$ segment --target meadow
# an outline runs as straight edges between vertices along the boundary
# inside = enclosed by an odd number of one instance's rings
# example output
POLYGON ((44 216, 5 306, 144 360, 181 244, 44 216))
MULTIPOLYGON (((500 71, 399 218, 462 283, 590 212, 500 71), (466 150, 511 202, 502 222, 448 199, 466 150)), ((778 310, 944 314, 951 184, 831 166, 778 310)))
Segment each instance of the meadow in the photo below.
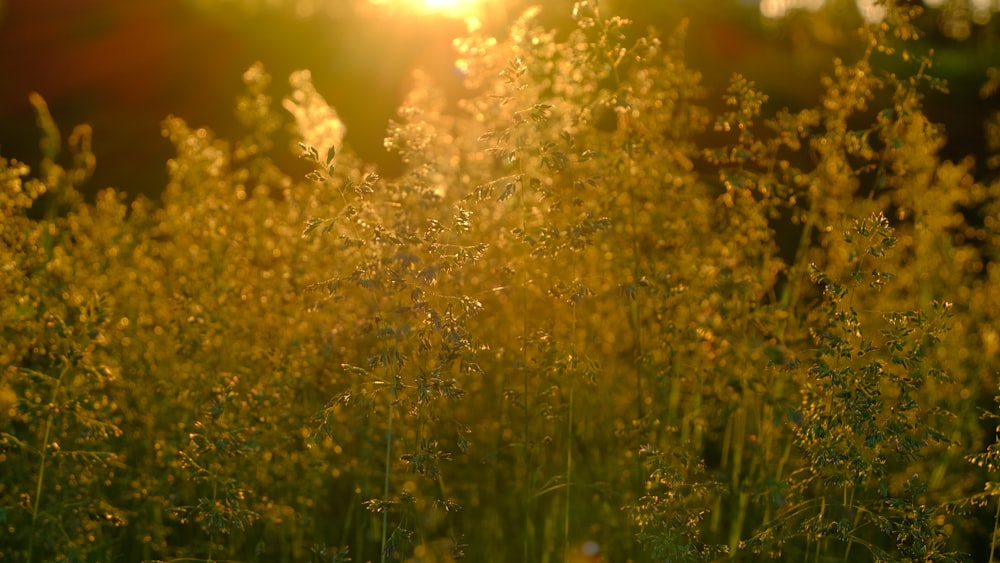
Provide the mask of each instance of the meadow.
MULTIPOLYGON (((985 116, 991 159, 944 160, 945 132, 924 114, 924 96, 948 89, 917 40, 913 8, 890 8, 884 23, 859 28, 860 56, 832 62, 814 107, 776 108, 750 78, 734 73, 725 92, 705 89, 700 72, 686 63, 684 21, 662 38, 580 1, 568 34, 541 27, 530 10, 501 38, 472 30, 454 46, 467 91, 454 106, 421 74, 386 132, 385 146, 404 162, 402 174, 386 179, 343 143, 343 126, 304 71, 291 76, 292 94, 280 100, 264 65, 248 68, 235 107, 245 134, 227 139, 172 116, 162 126, 176 149, 161 203, 107 189, 90 202, 80 194, 96 165, 86 124, 64 136, 36 96, 44 159, 34 170, 7 154, 0 163, 0 560, 18 562, 198 562, 699 561, 1000 561, 1000 448, 997 444, 1000 331, 1000 112, 985 116), (289 129, 310 172, 305 176, 277 165, 289 129)), ((980 93, 995 97, 1000 75, 995 68, 980 93)))

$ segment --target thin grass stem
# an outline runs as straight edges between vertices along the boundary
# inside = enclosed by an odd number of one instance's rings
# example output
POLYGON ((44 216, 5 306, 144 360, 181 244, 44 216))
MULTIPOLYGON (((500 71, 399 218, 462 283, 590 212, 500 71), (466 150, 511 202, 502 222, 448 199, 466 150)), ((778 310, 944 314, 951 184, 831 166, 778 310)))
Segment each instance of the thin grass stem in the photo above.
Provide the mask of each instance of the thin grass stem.
POLYGON ((39 448, 40 462, 36 485, 35 495, 32 508, 31 527, 28 549, 28 563, 35 561, 33 555, 36 536, 36 530, 45 478, 47 459, 47 450, 56 412, 59 412, 55 405, 65 376, 69 370, 68 364, 60 372, 55 384, 49 404, 49 410, 46 420, 41 447, 39 448))

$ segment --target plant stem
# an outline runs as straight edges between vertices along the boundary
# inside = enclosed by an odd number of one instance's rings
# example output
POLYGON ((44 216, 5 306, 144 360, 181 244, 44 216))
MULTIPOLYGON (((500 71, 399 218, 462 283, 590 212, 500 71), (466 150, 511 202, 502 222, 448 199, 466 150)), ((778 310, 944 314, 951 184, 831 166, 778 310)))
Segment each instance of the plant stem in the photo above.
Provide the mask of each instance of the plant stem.
POLYGON ((731 473, 732 485, 734 492, 738 491, 738 501, 736 514, 733 518, 729 534, 729 548, 731 553, 737 552, 742 533, 742 527, 746 517, 748 498, 746 491, 742 490, 741 480, 743 467, 744 447, 746 443, 746 408, 738 407, 732 418, 735 419, 732 438, 730 446, 733 450, 731 473))
POLYGON ((399 376, 399 367, 398 358, 394 358, 392 364, 392 376, 390 382, 392 386, 389 391, 389 419, 386 423, 385 432, 385 472, 382 483, 382 545, 380 561, 385 563, 387 555, 386 546, 388 541, 389 521, 389 476, 392 470, 392 420, 395 414, 396 400, 396 381, 399 376))
MULTIPOLYGON (((523 419, 523 452, 527 485, 524 492, 524 516, 523 561, 530 560, 531 511, 532 489, 530 476, 531 472, 531 465, 529 399, 528 347, 529 343, 528 290, 530 281, 528 276, 526 259, 521 270, 522 288, 522 300, 521 304, 522 330, 521 361, 523 393, 522 398, 524 412, 523 419)), ((519 167, 521 188, 518 192, 519 205, 521 214, 520 219, 520 227, 522 234, 527 234, 527 219, 526 184, 524 178, 523 166, 519 158, 519 167)))
MULTIPOLYGON (((215 531, 213 528, 209 533, 208 556, 207 561, 210 563, 213 561, 214 551, 214 539, 215 531)), ((213 474, 212 477, 212 498, 210 506, 215 507, 217 499, 217 489, 218 483, 217 476, 213 474)))
POLYGON ((634 285, 631 295, 630 322, 632 326, 633 346, 633 358, 636 386, 637 419, 641 421, 644 417, 644 402, 641 365, 643 353, 643 343, 641 337, 641 323, 639 295, 640 267, 640 251, 638 239, 638 232, 636 202, 636 194, 631 179, 631 165, 629 157, 626 153, 625 158, 626 172, 629 178, 627 182, 629 196, 632 251, 632 281, 634 285))
MULTIPOLYGON (((640 426, 645 417, 644 406, 645 400, 642 379, 642 366, 644 351, 641 331, 640 286, 640 254, 638 216, 636 200, 637 196, 632 179, 632 170, 630 154, 626 151, 623 157, 624 170, 629 200, 629 216, 632 252, 632 290, 629 294, 630 300, 630 315, 629 319, 632 333, 632 359, 636 392, 636 412, 637 422, 640 426)), ((634 490, 636 495, 642 495, 643 471, 641 456, 635 456, 635 473, 633 481, 634 490)), ((628 130, 627 118, 622 113, 619 117, 619 128, 622 132, 628 130)))
MULTIPOLYGON (((816 544, 816 549, 814 562, 819 563, 822 550, 822 544, 826 541, 825 536, 817 539, 816 544)), ((817 520, 821 530, 822 528, 822 523, 824 519, 826 506, 826 497, 825 495, 821 497, 821 503, 820 512, 817 520)))
POLYGON ((388 407, 388 417, 386 435, 385 457, 384 458, 385 463, 383 487, 383 496, 381 538, 381 554, 380 559, 381 563, 385 563, 387 559, 388 504, 390 483, 393 430, 394 406, 396 399, 396 377, 398 377, 398 373, 394 373, 391 385, 390 400, 388 407))
POLYGON ((995 514, 994 524, 994 528, 991 540, 989 563, 994 563, 997 544, 998 530, 1000 530, 1000 501, 997 504, 997 510, 995 514))
POLYGON ((565 499, 564 526, 564 557, 567 557, 569 552, 570 536, 571 493, 572 463, 573 426, 574 390, 574 382, 571 378, 570 385, 569 404, 567 436, 566 455, 566 476, 565 499))
POLYGON ((64 377, 69 369, 68 365, 63 367, 56 381, 48 407, 49 412, 47 417, 41 446, 39 450, 40 458, 40 463, 36 486, 35 496, 32 509, 31 528, 28 550, 28 563, 34 562, 33 553, 34 543, 36 536, 36 525, 40 508, 40 501, 43 488, 47 458, 47 447, 51 433, 56 409, 56 401, 64 377))

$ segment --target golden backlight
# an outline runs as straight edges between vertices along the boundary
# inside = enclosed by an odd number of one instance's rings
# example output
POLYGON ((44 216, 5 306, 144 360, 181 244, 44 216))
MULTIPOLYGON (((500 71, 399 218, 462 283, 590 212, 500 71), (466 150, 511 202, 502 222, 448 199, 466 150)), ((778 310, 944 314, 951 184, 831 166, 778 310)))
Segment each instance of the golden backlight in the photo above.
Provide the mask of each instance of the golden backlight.
POLYGON ((470 18, 480 16, 482 11, 485 0, 369 0, 372 4, 409 10, 419 13, 434 14, 457 18, 470 18))

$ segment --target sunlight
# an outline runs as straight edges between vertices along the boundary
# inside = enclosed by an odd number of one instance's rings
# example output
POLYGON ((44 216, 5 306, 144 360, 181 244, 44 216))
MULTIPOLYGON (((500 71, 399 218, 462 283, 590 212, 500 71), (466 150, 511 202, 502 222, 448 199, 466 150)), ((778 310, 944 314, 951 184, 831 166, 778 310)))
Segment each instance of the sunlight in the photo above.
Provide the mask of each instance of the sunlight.
POLYGON ((780 18, 785 16, 791 11, 797 9, 802 9, 810 11, 816 11, 823 7, 825 0, 762 0, 760 3, 760 9, 761 13, 765 18, 774 19, 780 18))
POLYGON ((480 16, 484 6, 485 0, 368 0, 375 5, 382 5, 412 10, 419 13, 434 14, 455 18, 471 18, 480 16))

